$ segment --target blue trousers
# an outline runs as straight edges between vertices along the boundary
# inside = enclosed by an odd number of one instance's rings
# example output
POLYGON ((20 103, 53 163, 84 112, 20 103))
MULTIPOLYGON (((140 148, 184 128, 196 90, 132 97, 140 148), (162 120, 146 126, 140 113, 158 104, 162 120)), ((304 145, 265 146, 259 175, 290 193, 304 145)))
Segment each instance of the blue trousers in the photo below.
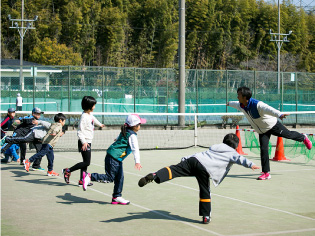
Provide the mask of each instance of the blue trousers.
POLYGON ((114 182, 113 198, 120 197, 123 189, 124 178, 123 167, 123 163, 113 158, 111 155, 107 154, 105 158, 105 174, 93 173, 91 175, 91 180, 93 181, 106 182, 114 182))
POLYGON ((41 150, 37 153, 31 157, 29 159, 30 162, 34 162, 35 160, 40 159, 44 156, 46 155, 47 156, 48 164, 48 171, 52 171, 53 169, 54 156, 53 147, 48 144, 42 144, 41 150))

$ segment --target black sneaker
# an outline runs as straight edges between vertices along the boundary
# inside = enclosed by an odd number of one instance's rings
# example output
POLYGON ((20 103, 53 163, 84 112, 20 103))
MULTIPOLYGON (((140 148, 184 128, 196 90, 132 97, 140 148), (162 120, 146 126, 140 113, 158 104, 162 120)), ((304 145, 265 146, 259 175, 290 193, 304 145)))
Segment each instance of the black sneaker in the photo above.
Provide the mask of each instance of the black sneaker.
POLYGON ((67 168, 66 168, 62 170, 63 176, 64 174, 64 179, 67 184, 71 183, 70 182, 69 178, 70 178, 71 173, 69 169, 67 168))
POLYGON ((154 180, 155 176, 153 173, 151 173, 149 174, 144 177, 143 177, 139 180, 138 185, 140 187, 142 187, 151 182, 154 180))
POLYGON ((211 220, 212 219, 208 216, 203 216, 202 221, 203 224, 209 224, 211 220))

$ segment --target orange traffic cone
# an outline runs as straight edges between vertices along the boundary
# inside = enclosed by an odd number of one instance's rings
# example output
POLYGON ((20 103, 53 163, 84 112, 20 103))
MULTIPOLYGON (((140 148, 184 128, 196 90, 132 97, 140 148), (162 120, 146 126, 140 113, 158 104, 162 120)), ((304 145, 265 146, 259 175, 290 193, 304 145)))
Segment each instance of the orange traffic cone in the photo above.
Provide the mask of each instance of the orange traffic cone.
POLYGON ((236 129, 236 135, 239 139, 239 143, 237 148, 236 151, 241 155, 249 155, 245 153, 244 153, 242 149, 241 139, 240 134, 239 126, 237 124, 236 129))
POLYGON ((283 138, 282 137, 278 137, 277 142, 277 144, 274 158, 269 160, 276 161, 291 161, 285 157, 284 152, 283 138))

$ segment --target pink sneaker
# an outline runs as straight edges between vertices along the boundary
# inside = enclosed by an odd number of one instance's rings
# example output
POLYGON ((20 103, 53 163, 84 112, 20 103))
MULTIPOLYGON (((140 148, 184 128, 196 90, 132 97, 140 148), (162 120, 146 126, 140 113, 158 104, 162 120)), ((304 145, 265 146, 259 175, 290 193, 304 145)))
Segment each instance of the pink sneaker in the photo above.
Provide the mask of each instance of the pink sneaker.
POLYGON ((305 144, 306 148, 310 150, 312 147, 312 143, 308 138, 306 134, 304 134, 305 138, 303 142, 305 144))
POLYGON ((267 172, 266 173, 262 172, 262 175, 258 177, 258 180, 264 180, 271 179, 271 175, 267 172))

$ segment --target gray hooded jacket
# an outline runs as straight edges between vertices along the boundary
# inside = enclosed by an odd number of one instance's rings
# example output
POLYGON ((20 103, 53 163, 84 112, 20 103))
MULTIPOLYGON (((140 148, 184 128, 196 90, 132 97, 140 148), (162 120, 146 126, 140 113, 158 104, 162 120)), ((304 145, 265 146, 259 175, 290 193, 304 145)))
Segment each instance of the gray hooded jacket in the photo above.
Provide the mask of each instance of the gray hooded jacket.
POLYGON ((191 155, 182 159, 186 159, 191 157, 195 157, 205 168, 209 174, 212 179, 214 185, 217 186, 220 184, 228 173, 233 164, 238 164, 248 168, 250 168, 255 164, 247 159, 236 152, 236 150, 225 144, 221 143, 222 144, 217 144, 210 147, 209 150, 191 155))

